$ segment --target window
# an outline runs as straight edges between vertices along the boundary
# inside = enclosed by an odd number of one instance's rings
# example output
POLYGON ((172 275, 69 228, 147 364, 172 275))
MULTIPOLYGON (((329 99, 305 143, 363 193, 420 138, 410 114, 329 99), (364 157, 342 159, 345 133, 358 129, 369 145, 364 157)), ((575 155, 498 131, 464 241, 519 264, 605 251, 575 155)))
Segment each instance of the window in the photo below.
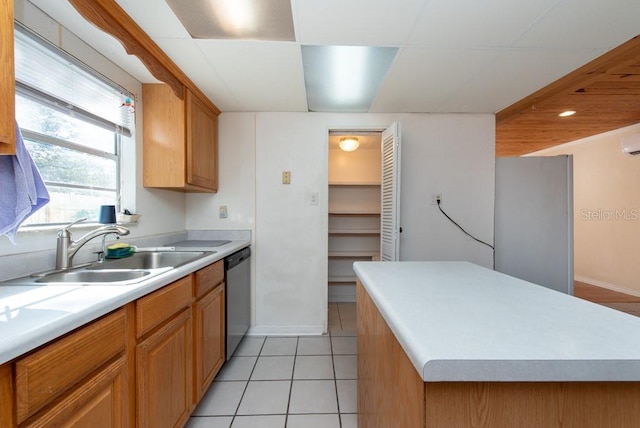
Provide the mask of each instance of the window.
POLYGON ((97 222, 100 205, 120 205, 120 146, 131 140, 133 115, 132 109, 127 102, 133 96, 66 53, 17 25, 15 35, 16 83, 16 118, 26 145, 44 180, 51 197, 50 203, 30 217, 24 224, 31 225, 67 223, 82 218, 97 222))

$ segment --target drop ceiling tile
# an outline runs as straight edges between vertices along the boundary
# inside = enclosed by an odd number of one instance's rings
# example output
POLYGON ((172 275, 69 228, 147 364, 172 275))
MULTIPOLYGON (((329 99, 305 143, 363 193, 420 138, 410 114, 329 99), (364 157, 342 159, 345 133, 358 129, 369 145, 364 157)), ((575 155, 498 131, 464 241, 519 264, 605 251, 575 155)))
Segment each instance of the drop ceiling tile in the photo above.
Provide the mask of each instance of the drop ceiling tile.
POLYGON ((512 50, 504 53, 465 84, 461 86, 459 92, 445 103, 445 107, 450 111, 465 112, 479 112, 494 113, 534 92, 594 58, 601 52, 590 51, 566 52, 526 50, 512 50))
POLYGON ((444 102, 458 92, 461 85, 470 80, 480 71, 489 66, 501 53, 497 50, 472 50, 450 49, 404 48, 400 52, 391 70, 387 76, 371 110, 373 112, 448 112, 443 107, 444 102))
POLYGON ((640 33, 640 0, 566 0, 561 2, 518 40, 516 45, 523 47, 537 47, 561 49, 587 49, 598 48, 607 50, 619 45, 634 37, 640 33))
POLYGON ((197 44, 222 80, 234 90, 234 94, 246 111, 307 111, 306 99, 300 47, 296 43, 279 42, 235 41, 223 40, 196 40, 197 44))
POLYGON ((508 46, 554 4, 558 0, 542 0, 519 2, 514 6, 513 0, 462 0, 453 2, 449 0, 433 0, 428 3, 421 16, 408 41, 408 45, 459 47, 485 47, 508 46))
POLYGON ((158 37, 175 38, 191 38, 187 31, 168 5, 165 0, 116 0, 119 6, 152 38, 158 37))
POLYGON ((356 46, 398 46, 405 42, 415 19, 422 7, 424 0, 352 0, 348 1, 340 0, 324 0, 320 1, 298 0, 292 0, 293 12, 297 35, 297 41, 303 44, 314 44, 356 46))
POLYGON ((155 39, 160 47, 188 76, 210 99, 221 111, 238 111, 243 110, 243 106, 232 90, 217 73, 214 66, 204 54, 195 40, 189 39, 155 39))

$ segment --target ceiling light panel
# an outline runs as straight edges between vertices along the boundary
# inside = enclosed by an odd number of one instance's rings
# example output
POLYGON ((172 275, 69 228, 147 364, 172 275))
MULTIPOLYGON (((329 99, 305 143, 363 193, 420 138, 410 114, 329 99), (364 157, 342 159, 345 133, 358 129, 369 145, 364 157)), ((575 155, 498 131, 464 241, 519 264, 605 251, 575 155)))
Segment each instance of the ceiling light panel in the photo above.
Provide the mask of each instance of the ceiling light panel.
POLYGON ((398 48, 353 46, 302 46, 302 55, 308 106, 310 111, 353 112, 368 112, 371 105, 397 53, 398 48))
POLYGON ((232 39, 255 40, 288 41, 295 41, 295 38, 290 0, 196 0, 192 1, 176 0, 167 0, 167 2, 192 37, 198 39, 232 39))

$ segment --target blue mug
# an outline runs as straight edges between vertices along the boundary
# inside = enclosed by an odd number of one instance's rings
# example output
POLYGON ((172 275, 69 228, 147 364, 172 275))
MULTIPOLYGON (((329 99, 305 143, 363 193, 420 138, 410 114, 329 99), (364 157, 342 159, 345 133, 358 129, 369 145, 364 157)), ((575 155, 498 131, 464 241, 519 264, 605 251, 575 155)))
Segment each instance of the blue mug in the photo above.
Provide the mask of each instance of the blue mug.
POLYGON ((116 222, 115 205, 101 205, 100 208, 99 219, 99 223, 106 224, 115 224, 116 222))

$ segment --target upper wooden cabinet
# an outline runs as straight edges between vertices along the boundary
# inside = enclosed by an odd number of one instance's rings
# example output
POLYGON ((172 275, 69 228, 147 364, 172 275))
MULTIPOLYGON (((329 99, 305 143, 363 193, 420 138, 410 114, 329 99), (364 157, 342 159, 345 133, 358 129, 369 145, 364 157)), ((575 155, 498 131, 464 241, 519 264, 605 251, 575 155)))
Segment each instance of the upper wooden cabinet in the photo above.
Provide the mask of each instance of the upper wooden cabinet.
POLYGON ((15 154, 15 96, 14 67, 14 33, 13 0, 0 0, 0 155, 11 154, 15 154))
POLYGON ((145 187, 150 187, 191 192, 216 192, 218 187, 217 170, 217 113, 211 110, 187 88, 184 100, 177 97, 169 86, 162 84, 144 84, 143 89, 143 148, 143 183, 145 187))

